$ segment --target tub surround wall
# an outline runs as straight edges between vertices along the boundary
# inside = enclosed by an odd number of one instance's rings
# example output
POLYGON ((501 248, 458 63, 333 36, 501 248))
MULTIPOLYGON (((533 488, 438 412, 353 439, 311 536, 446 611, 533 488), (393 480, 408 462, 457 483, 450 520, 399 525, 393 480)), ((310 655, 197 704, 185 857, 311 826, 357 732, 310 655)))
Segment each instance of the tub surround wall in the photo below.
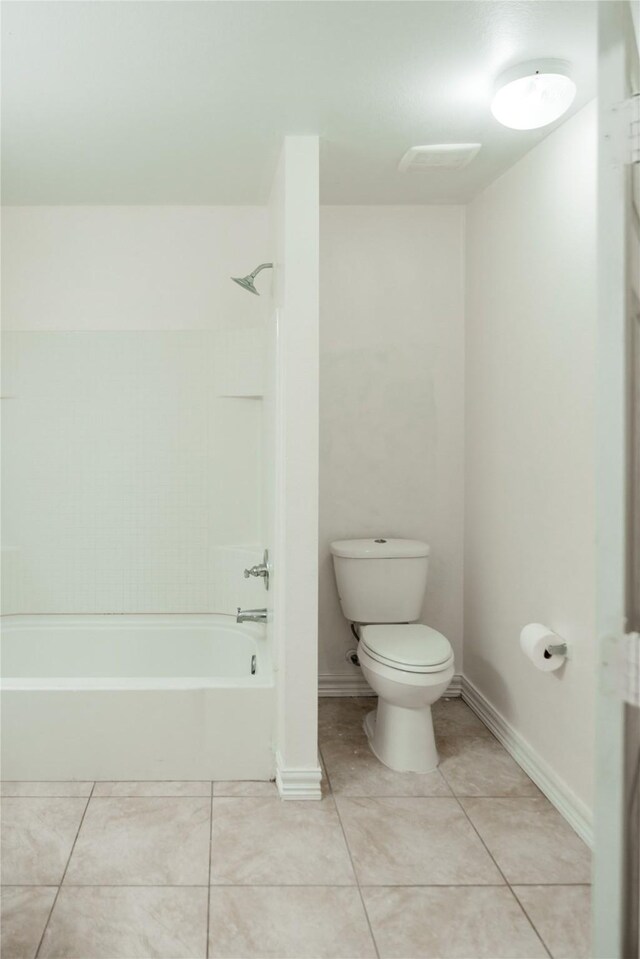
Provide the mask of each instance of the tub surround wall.
POLYGON ((261 208, 9 207, 3 211, 3 345, 4 349, 3 456, 3 611, 11 613, 233 612, 237 605, 260 606, 264 593, 260 583, 243 579, 242 568, 260 559, 264 542, 261 482, 261 449, 265 303, 240 291, 228 278, 262 260, 267 246, 267 211, 261 208))
POLYGON ((3 612, 24 613, 231 612, 262 597, 255 581, 245 581, 242 569, 260 558, 260 455, 261 403, 217 396, 214 369, 221 345, 214 331, 96 332, 8 332, 3 335, 4 388, 11 398, 3 402, 4 597, 3 612))
POLYGON ((3 328, 14 330, 206 330, 255 325, 257 315, 264 317, 265 303, 238 295, 239 289, 228 278, 252 268, 264 254, 268 231, 266 207, 134 206, 3 206, 3 281, 2 292, 3 328))
POLYGON ((574 824, 588 832, 593 784, 593 709, 595 656, 594 601, 595 577, 595 431, 594 410, 596 311, 596 185, 595 108, 592 103, 553 133, 467 207, 465 623, 465 677, 472 685, 472 694, 509 737, 542 763, 574 824), (520 627, 531 621, 543 622, 569 642, 570 659, 559 672, 539 673, 519 650, 520 627))
POLYGON ((393 207, 321 207, 320 586, 320 689, 350 692, 362 684, 361 671, 345 661, 345 652, 356 644, 338 602, 329 548, 332 539, 382 535, 423 539, 431 544, 430 570, 422 621, 443 632, 454 646, 457 674, 462 671, 463 457, 464 357, 464 208, 455 206, 393 207))

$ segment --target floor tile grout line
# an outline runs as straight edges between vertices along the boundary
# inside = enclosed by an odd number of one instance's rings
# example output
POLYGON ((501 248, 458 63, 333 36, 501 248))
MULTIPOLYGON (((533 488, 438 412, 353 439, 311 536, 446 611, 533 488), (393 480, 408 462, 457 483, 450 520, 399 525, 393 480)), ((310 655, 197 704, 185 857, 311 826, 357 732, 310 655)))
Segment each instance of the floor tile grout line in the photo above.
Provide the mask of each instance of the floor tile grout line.
MULTIPOLYGON (((169 889, 204 889, 208 888, 206 883, 195 884, 165 883, 155 883, 151 882, 137 883, 73 883, 67 882, 63 885, 65 889, 91 889, 95 888, 116 889, 142 889, 146 888, 169 889)), ((49 888, 58 888, 52 885, 34 884, 6 884, 3 888, 17 888, 26 889, 49 888)))
POLYGON ((438 794, 405 792, 397 794, 393 793, 371 792, 346 792, 340 791, 333 794, 346 798, 360 799, 364 798, 387 799, 420 799, 425 798, 443 800, 454 798, 459 799, 494 799, 519 801, 525 799, 534 799, 541 798, 537 795, 525 795, 519 796, 499 794, 495 795, 491 794, 458 792, 452 787, 443 772, 438 768, 434 771, 438 771, 449 791, 446 795, 438 794))
POLYGON ((214 785, 212 780, 211 786, 210 813, 209 848, 207 883, 207 900, 206 923, 206 959, 209 959, 210 949, 210 920, 211 898, 211 877, 212 855, 213 819, 213 808, 214 804, 213 799, 214 785))
POLYGON ((39 794, 0 795, 0 801, 4 802, 8 800, 37 799, 83 799, 87 800, 90 798, 90 794, 85 795, 69 794, 44 794, 39 794))
POLYGON ((533 888, 542 887, 556 887, 554 886, 572 888, 577 887, 592 888, 592 883, 588 882, 560 882, 555 881, 551 882, 514 882, 509 884, 514 888, 519 887, 529 887, 533 888))
POLYGON ((510 884, 508 884, 508 888, 514 900, 520 908, 526 919, 540 942, 550 958, 553 959, 552 954, 541 934, 534 923, 510 884))
MULTIPOLYGON (((360 883, 362 889, 377 889, 381 888, 406 889, 429 888, 437 889, 448 888, 487 888, 504 889, 510 883, 450 883, 394 883, 390 882, 374 883, 360 883)), ((195 884, 121 883, 89 883, 83 884, 66 882, 64 889, 92 889, 96 888, 115 889, 143 889, 147 888, 162 889, 208 889, 207 883, 195 884)), ((358 883, 281 883, 276 882, 260 883, 211 883, 211 888, 335 888, 354 889, 358 883)), ((531 884, 517 883, 513 888, 552 888, 557 887, 591 889, 590 884, 570 883, 531 884)), ((52 889, 59 888, 54 884, 30 884, 8 883, 3 886, 4 889, 52 889)))
POLYGON ((324 767, 330 794, 333 800, 334 805, 353 872, 356 882, 356 886, 374 948, 377 959, 380 959, 380 954, 364 899, 353 857, 339 809, 338 803, 332 789, 329 771, 324 758, 320 744, 318 742, 318 748, 319 756, 324 767))
MULTIPOLYGON (((381 799, 386 800, 390 799, 397 800, 420 799, 446 800, 457 799, 501 799, 511 798, 519 800, 537 798, 539 797, 526 796, 514 797, 479 795, 457 794, 453 791, 448 795, 438 795, 407 793, 401 794, 373 793, 374 792, 362 793, 339 792, 332 794, 345 799, 381 799)), ((225 797, 228 798, 253 798, 251 797, 225 797)))
MULTIPOLYGON (((95 795, 91 796, 92 800, 96 802, 106 800, 133 799, 145 800, 158 799, 165 799, 178 801, 196 799, 203 800, 211 798, 211 794, 205 795, 164 795, 156 794, 150 795, 118 794, 116 795, 95 795)), ((17 798, 41 798, 39 797, 14 797, 17 798)), ((85 797, 60 797, 63 798, 87 798, 85 797)), ((41 797, 44 798, 58 798, 56 797, 41 797)))
POLYGON ((461 810, 488 854, 503 879, 505 884, 514 900, 518 905, 540 943, 550 959, 552 959, 551 953, 539 932, 522 906, 509 881, 474 823, 458 797, 455 797, 461 810))
POLYGON ((95 786, 94 781, 89 795, 86 799, 86 803, 71 848, 50 909, 36 950, 34 954, 34 959, 38 959, 42 945, 61 891, 78 838, 88 809, 95 786))
POLYGON ((531 925, 542 942, 549 955, 553 959, 553 955, 550 948, 548 947, 546 943, 529 914, 524 904, 520 899, 514 890, 510 885, 511 892, 531 925))
POLYGON ((54 883, 27 883, 5 882, 0 883, 0 888, 24 888, 28 889, 39 888, 57 888, 58 884, 54 883))
MULTIPOLYGON (((90 798, 94 801, 106 800, 131 799, 139 799, 143 800, 154 799, 170 799, 175 800, 198 799, 203 800, 212 798, 210 794, 206 795, 179 795, 156 794, 150 795, 118 794, 105 796, 100 795, 84 796, 36 795, 6 796, 0 797, 1 801, 5 802, 9 800, 40 799, 83 799, 87 800, 90 798)), ((266 798, 264 797, 243 797, 229 796, 223 798, 266 798)))

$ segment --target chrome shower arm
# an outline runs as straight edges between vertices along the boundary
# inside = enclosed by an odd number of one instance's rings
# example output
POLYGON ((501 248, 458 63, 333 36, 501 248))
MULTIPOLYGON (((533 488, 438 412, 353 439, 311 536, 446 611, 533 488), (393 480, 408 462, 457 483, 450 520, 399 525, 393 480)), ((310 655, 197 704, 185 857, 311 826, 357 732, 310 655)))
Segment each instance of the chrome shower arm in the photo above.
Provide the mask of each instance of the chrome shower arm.
POLYGON ((273 268, 273 263, 262 263, 249 275, 254 279, 262 270, 266 269, 273 268))

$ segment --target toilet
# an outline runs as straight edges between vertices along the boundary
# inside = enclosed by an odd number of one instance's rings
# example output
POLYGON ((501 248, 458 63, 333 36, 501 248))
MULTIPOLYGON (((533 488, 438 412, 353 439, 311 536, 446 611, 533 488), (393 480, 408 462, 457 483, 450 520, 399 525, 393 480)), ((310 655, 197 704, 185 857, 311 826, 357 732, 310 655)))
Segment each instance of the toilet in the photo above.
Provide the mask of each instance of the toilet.
POLYGON ((372 751, 382 763, 394 770, 427 773, 436 769, 439 760, 434 737, 431 707, 446 691, 454 675, 454 653, 446 637, 431 627, 415 623, 420 615, 426 586, 430 548, 426 543, 409 539, 378 538, 335 541, 330 545, 341 608, 358 637, 358 659, 366 679, 379 698, 377 708, 367 715, 364 726, 372 751))

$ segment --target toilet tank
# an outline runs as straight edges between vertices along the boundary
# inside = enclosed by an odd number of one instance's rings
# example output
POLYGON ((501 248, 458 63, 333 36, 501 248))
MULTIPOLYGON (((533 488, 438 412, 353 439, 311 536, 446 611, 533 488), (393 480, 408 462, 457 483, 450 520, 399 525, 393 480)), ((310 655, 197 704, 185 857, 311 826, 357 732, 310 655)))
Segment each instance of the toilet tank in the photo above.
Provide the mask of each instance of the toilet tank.
POLYGON ((403 539, 386 539, 381 537, 376 539, 341 540, 331 543, 331 550, 340 602, 344 616, 353 623, 399 623, 415 621, 420 617, 427 579, 429 547, 425 542, 403 539))

